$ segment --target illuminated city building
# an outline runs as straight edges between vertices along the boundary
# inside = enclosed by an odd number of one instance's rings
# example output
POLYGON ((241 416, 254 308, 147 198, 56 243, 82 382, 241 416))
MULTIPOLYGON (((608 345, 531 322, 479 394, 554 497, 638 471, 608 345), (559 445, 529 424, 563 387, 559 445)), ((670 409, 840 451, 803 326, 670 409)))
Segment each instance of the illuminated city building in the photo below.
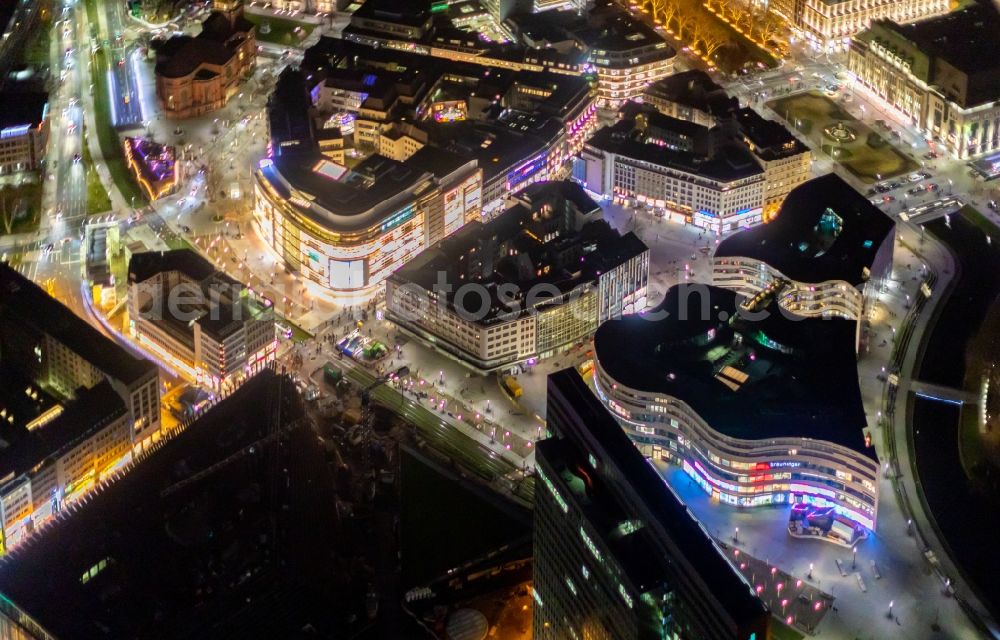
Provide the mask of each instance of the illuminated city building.
POLYGON ((548 357, 588 336, 604 321, 645 309, 649 266, 649 249, 632 233, 621 236, 600 218, 602 210, 573 182, 538 183, 524 190, 513 206, 486 223, 474 223, 428 249, 390 276, 386 283, 386 317, 423 342, 479 372, 510 370, 525 362, 548 357))
POLYGON ((778 304, 779 283, 749 299, 724 288, 683 283, 670 289, 661 305, 644 316, 608 321, 595 334, 595 390, 643 455, 679 466, 716 501, 736 507, 803 504, 831 508, 836 515, 824 535, 847 545, 875 529, 878 500, 879 464, 875 456, 861 398, 855 356, 855 321, 838 317, 796 317, 778 304))
POLYGON ((586 144, 574 169, 574 177, 593 193, 631 204, 640 204, 674 221, 696 225, 714 233, 724 233, 761 222, 765 190, 765 171, 751 153, 740 143, 712 145, 708 153, 693 151, 699 147, 681 144, 681 134, 694 145, 699 134, 689 131, 701 126, 650 111, 621 119, 613 125, 602 128, 586 144))
POLYGON ((899 22, 909 22, 945 13, 951 8, 948 0, 773 0, 767 8, 785 18, 807 40, 817 47, 830 51, 846 50, 853 35, 867 28, 876 20, 887 19, 899 22))
POLYGON ((534 530, 532 637, 538 640, 556 640, 598 638, 605 640, 660 640, 666 638, 710 638, 714 640, 764 640, 769 637, 770 614, 747 580, 731 566, 714 540, 630 442, 616 422, 573 369, 565 369, 548 377, 547 426, 553 437, 537 442, 534 530))
POLYGON ((254 222, 263 239, 289 267, 334 293, 360 297, 371 297, 387 277, 430 244, 462 227, 466 222, 480 218, 481 176, 474 160, 468 160, 436 149, 429 154, 415 154, 408 163, 400 163, 375 154, 349 170, 322 158, 287 155, 263 160, 255 175, 255 196, 254 222), (431 165, 440 175, 420 169, 431 165), (419 164, 422 159, 433 160, 433 164, 419 164))
POLYGON ((780 123, 765 119, 750 108, 743 108, 734 112, 731 117, 735 135, 751 152, 764 169, 765 188, 764 199, 764 221, 771 219, 791 190, 809 179, 812 159, 811 151, 780 123))
POLYGON ((255 63, 257 50, 254 25, 243 17, 242 6, 237 4, 223 11, 215 11, 202 23, 202 31, 197 36, 177 35, 162 43, 156 50, 156 93, 160 106, 168 118, 174 119, 195 117, 219 109, 238 92, 239 82, 249 75, 255 63))
POLYGON ((5 263, 0 269, 0 421, 0 553, 10 549, 68 505, 82 496, 107 474, 131 458, 132 453, 159 440, 160 434, 159 373, 155 363, 133 357, 5 263))
POLYGON ((598 36, 586 39, 589 61, 597 75, 598 94, 597 103, 600 108, 615 110, 625 102, 639 98, 650 84, 672 74, 676 53, 662 36, 646 23, 635 19, 619 7, 613 5, 596 11, 592 15, 598 36))
POLYGON ((375 153, 349 169, 326 158, 317 147, 315 121, 324 118, 315 113, 304 72, 285 70, 269 102, 270 142, 273 156, 262 160, 254 175, 255 189, 254 225, 264 241, 287 266, 335 295, 353 298, 368 298, 376 292, 387 276, 428 246, 481 216, 482 175, 474 158, 462 157, 438 148, 422 148, 403 163, 375 153))
POLYGON ((123 144, 126 162, 136 181, 152 201, 172 192, 177 183, 179 167, 176 162, 173 147, 160 144, 145 138, 125 137, 123 144))
MULTIPOLYGON (((572 155, 578 152, 598 125, 594 90, 586 79, 565 74, 511 69, 446 61, 417 53, 380 49, 348 41, 325 38, 306 52, 302 67, 307 71, 310 105, 303 105, 300 110, 314 112, 314 119, 353 135, 359 146, 398 161, 407 161, 418 149, 428 146, 475 159, 482 172, 482 215, 487 218, 503 210, 505 198, 536 182, 555 177, 572 155)), ((299 143, 289 139, 274 149, 281 152, 299 143)), ((272 120, 272 129, 285 127, 285 119, 272 120)))
POLYGON ((776 300, 781 307, 799 316, 848 318, 856 323, 856 344, 859 350, 866 342, 870 316, 891 274, 895 237, 893 220, 835 174, 827 174, 796 187, 785 200, 776 217, 768 224, 729 236, 717 246, 713 260, 713 284, 733 290, 748 297, 776 287, 776 300))
POLYGON ((189 380, 214 391, 230 391, 275 360, 276 344, 273 303, 215 268, 212 264, 191 249, 132 254, 128 266, 128 332, 143 348, 153 353, 189 380))
POLYGON ((44 159, 48 135, 48 97, 47 93, 29 92, 0 92, 0 104, 4 105, 0 113, 0 175, 39 170, 44 159))
POLYGON ((994 154, 993 162, 1000 158, 1000 94, 996 80, 1000 67, 994 44, 1000 25, 997 9, 988 2, 978 2, 953 13, 909 24, 900 24, 891 20, 879 20, 852 39, 848 60, 848 67, 859 85, 865 87, 881 101, 902 114, 931 140, 933 145, 959 159, 967 159, 989 153, 994 154))
POLYGON ((289 12, 294 15, 298 13, 330 15, 337 11, 342 11, 346 9, 350 3, 349 0, 275 0, 273 3, 273 9, 289 12))

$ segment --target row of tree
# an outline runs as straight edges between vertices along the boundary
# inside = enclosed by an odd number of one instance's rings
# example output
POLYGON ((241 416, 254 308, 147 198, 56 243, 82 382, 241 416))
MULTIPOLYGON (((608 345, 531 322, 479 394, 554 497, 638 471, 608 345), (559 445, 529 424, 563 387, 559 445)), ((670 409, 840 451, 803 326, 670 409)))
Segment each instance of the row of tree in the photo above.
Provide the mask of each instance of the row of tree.
POLYGON ((673 32, 677 38, 706 58, 710 59, 731 40, 732 33, 720 22, 720 18, 736 26, 751 39, 763 44, 778 37, 783 28, 783 23, 754 0, 706 0, 704 4, 699 0, 647 0, 644 5, 654 20, 673 32))

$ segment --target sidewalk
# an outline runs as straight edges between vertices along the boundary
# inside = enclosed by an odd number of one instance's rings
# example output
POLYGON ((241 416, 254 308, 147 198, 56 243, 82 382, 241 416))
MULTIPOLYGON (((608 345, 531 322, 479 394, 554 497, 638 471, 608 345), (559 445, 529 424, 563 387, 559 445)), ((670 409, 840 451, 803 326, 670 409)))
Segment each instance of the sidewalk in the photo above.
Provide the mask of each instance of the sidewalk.
MULTIPOLYGON (((882 539, 895 539, 899 545, 908 545, 906 538, 912 539, 913 550, 922 556, 925 569, 933 572, 942 598, 949 577, 951 589, 978 610, 985 610, 965 583, 935 534, 929 515, 925 511, 914 476, 908 435, 911 428, 907 407, 910 386, 919 348, 937 306, 947 299, 956 268, 954 258, 947 249, 927 234, 923 236, 910 225, 900 223, 897 228, 898 240, 892 289, 884 294, 874 322, 870 351, 862 356, 859 366, 867 417, 884 472, 880 488, 879 523, 877 536, 882 539), (925 263, 937 276, 931 297, 915 322, 898 375, 898 389, 894 396, 893 418, 885 415, 887 365, 892 351, 894 336, 919 292, 920 273, 925 263), (890 444, 886 436, 891 436, 896 459, 886 447, 890 444), (887 420, 893 422, 890 434, 885 433, 887 420), (928 552, 933 552, 933 560, 929 559, 928 552), (884 338, 888 346, 880 346, 884 338), (865 382, 881 380, 874 384, 865 382)), ((964 623, 970 623, 963 613, 964 623)))

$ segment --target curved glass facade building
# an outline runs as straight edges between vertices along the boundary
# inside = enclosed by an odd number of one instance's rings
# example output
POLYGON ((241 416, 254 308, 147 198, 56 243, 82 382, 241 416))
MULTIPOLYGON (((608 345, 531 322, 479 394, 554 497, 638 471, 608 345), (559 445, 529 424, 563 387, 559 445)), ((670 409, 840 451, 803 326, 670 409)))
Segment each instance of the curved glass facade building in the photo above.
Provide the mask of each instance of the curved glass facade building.
POLYGON ((838 176, 831 174, 805 182, 791 191, 782 205, 776 218, 767 224, 729 236, 718 245, 713 262, 713 284, 750 297, 771 287, 781 287, 776 300, 782 308, 802 317, 843 318, 856 321, 856 348, 863 346, 874 300, 891 273, 895 235, 893 221, 838 176))
POLYGON ((831 508, 841 518, 873 531, 877 515, 879 466, 872 447, 859 388, 854 351, 855 322, 844 318, 809 318, 788 313, 778 299, 779 287, 772 287, 749 299, 732 291, 704 285, 678 285, 669 291, 662 305, 646 314, 606 322, 595 335, 595 385, 598 396, 615 415, 643 454, 681 466, 713 499, 738 507, 805 503, 831 508))

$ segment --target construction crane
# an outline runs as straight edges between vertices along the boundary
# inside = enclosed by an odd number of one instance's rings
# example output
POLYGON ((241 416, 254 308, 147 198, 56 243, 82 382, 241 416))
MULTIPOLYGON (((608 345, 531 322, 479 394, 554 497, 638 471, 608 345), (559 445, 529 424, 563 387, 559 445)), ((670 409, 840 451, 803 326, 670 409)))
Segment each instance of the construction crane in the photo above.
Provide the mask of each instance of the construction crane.
POLYGON ((394 372, 379 376, 372 382, 361 390, 361 404, 362 414, 361 418, 362 438, 362 474, 373 473, 371 462, 371 452, 374 426, 371 408, 371 393, 382 385, 395 379, 404 377, 409 374, 408 366, 402 366, 394 372))

